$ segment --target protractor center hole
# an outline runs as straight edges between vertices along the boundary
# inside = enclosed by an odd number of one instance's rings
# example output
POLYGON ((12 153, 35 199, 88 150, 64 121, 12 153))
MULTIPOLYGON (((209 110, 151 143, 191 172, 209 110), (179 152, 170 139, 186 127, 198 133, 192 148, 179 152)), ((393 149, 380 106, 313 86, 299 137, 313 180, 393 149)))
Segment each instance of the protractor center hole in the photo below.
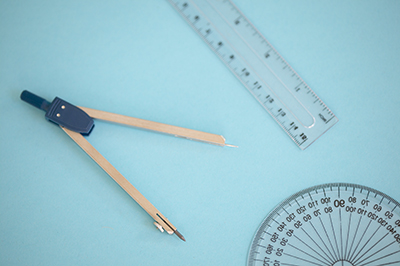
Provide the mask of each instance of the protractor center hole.
POLYGON ((355 265, 347 261, 343 261, 341 260, 336 262, 331 266, 353 266, 355 265))

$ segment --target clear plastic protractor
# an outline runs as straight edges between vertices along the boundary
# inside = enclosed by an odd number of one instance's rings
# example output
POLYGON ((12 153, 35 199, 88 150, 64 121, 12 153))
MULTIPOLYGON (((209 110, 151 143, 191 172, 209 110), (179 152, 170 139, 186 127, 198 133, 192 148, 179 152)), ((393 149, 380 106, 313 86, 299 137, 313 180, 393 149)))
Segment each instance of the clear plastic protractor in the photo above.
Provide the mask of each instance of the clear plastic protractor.
POLYGON ((304 266, 318 265, 323 266, 369 266, 400 265, 400 206, 397 201, 383 193, 371 188, 359 185, 343 183, 330 183, 309 188, 296 193, 277 206, 265 219, 257 230, 251 245, 248 257, 248 266, 304 266))

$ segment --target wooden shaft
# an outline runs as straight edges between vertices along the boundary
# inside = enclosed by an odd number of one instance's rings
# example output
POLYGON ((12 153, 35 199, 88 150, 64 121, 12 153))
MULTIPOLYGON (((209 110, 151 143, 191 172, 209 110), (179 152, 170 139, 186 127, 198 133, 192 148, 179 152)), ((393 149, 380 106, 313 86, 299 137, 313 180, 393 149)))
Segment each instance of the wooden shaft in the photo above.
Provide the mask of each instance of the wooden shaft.
POLYGON ((205 132, 184 128, 166 124, 151 121, 132 117, 102 111, 84 107, 79 107, 91 117, 97 119, 118 123, 150 130, 168 134, 184 138, 205 142, 221 146, 226 146, 225 142, 225 138, 223 136, 205 132))
POLYGON ((65 128, 61 127, 92 159, 112 178, 117 182, 119 186, 127 192, 148 214, 170 234, 173 234, 177 229, 169 222, 167 218, 162 215, 138 190, 109 162, 80 134, 65 128))

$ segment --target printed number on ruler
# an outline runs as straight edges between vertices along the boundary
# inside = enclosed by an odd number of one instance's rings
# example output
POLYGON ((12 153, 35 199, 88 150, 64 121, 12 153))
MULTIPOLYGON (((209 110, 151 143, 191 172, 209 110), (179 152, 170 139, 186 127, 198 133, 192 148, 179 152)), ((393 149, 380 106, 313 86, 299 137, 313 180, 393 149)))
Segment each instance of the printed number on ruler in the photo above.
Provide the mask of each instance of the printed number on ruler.
POLYGON ((237 8, 230 0, 168 0, 171 4, 203 39, 208 45, 278 123, 301 149, 305 149, 338 121, 336 117, 331 111, 288 64, 272 46, 258 31, 237 8))

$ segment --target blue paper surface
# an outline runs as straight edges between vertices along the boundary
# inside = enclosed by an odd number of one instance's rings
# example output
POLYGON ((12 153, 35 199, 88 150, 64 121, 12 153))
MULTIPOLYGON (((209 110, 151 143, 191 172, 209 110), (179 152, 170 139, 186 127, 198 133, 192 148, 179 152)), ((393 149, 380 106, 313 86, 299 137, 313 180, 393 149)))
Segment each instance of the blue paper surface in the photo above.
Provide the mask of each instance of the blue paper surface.
POLYGON ((347 182, 372 187, 400 201, 399 157, 400 71, 400 1, 235 1, 238 7, 336 115, 340 121, 305 151, 301 151, 170 5, 167 1, 21 1, 2 0, 0 7, 0 265, 244 265, 252 238, 259 224, 274 207, 293 193, 311 186, 332 182, 347 182), (78 105, 223 135, 228 142, 240 148, 220 147, 99 121, 88 139, 120 172, 172 222, 187 239, 185 243, 156 229, 151 218, 58 127, 44 119, 44 113, 21 101, 18 96, 25 88, 50 101, 57 96, 78 105))

